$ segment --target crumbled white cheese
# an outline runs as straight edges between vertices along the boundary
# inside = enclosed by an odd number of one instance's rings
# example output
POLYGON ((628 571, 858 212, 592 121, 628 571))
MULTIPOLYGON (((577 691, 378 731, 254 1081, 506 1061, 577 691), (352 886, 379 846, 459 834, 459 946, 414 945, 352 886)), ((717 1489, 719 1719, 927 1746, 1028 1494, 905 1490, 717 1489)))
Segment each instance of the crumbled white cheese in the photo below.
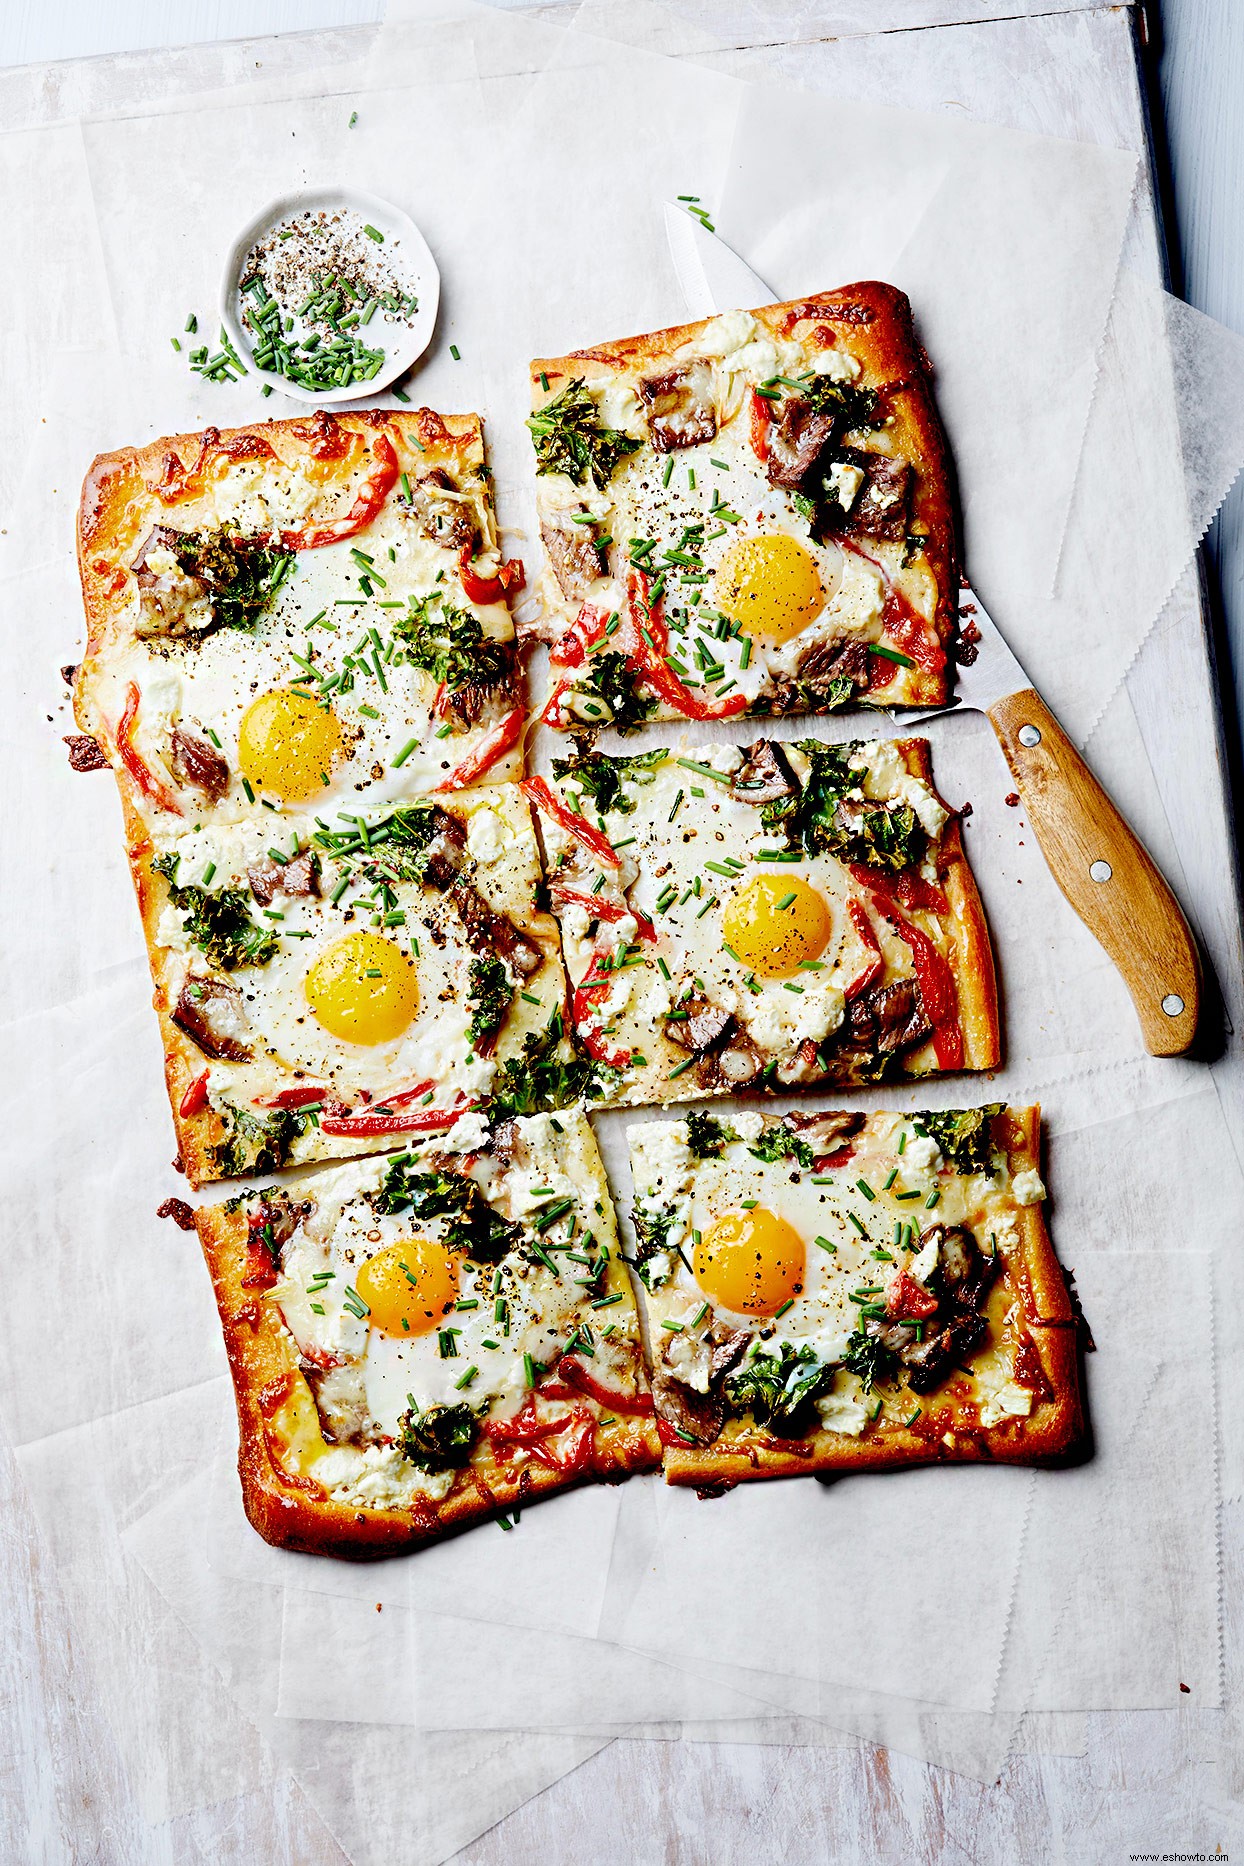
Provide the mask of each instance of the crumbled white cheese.
POLYGON ((429 1473, 418 1471, 393 1447, 369 1446, 362 1448, 338 1446, 316 1460, 313 1469, 313 1476, 337 1502, 368 1507, 400 1507, 411 1502, 416 1493, 438 1502, 452 1488, 455 1472, 429 1473))
POLYGON ((983 1401, 979 1408, 980 1425, 991 1428, 1007 1416, 1026 1416, 1031 1413, 1033 1402, 1033 1392, 1010 1380, 996 1392, 983 1401))
POLYGON ((764 1127, 764 1117, 754 1110, 744 1110, 734 1115, 731 1122, 741 1140, 750 1144, 759 1139, 764 1127))
POLYGON ((831 488, 843 512, 849 512, 865 479, 863 469, 844 462, 834 462, 826 476, 827 486, 831 488))
POLYGON ((861 367, 857 359, 848 352, 834 348, 817 352, 810 360, 810 366, 814 374, 827 376, 837 381, 853 381, 860 373, 861 367))
POLYGON ((907 1272, 911 1277, 922 1285, 927 1285, 929 1278, 937 1268, 939 1252, 939 1239, 935 1233, 922 1248, 907 1267, 907 1272))
POLYGON ((904 1166, 917 1172, 936 1171, 942 1165, 942 1153, 935 1139, 927 1135, 910 1135, 902 1157, 904 1166))
POLYGON ((645 1123, 628 1131, 636 1187, 650 1190, 683 1190, 693 1166, 685 1124, 678 1122, 645 1123))
POLYGON ((447 1133, 435 1137, 434 1144, 437 1151, 449 1153, 469 1153, 481 1150, 488 1137, 489 1127, 486 1117, 476 1111, 460 1116, 447 1133))
POLYGON ((818 1398, 815 1403, 823 1429, 854 1437, 861 1436, 869 1421, 870 1414, 861 1402, 857 1392, 839 1389, 840 1375, 834 1389, 818 1398))
POLYGON ((493 809, 485 807, 475 811, 470 818, 467 834, 467 849, 472 859, 485 866, 495 863, 505 849, 510 831, 493 809))
POLYGON ((685 1333, 669 1336, 664 1349, 665 1358, 673 1374, 684 1384, 701 1393, 708 1393, 711 1381, 712 1351, 708 1342, 685 1333))
POLYGON ((929 838, 937 838, 948 819, 948 813, 928 785, 907 770, 901 754, 892 741, 878 741, 861 747, 851 761, 852 768, 864 771, 863 788, 865 797, 880 801, 897 801, 909 804, 929 838))
POLYGON ((770 1051, 791 1051, 808 1039, 818 1044, 841 1023, 845 1006, 844 993, 830 982, 818 979, 815 984, 808 983, 802 996, 785 992, 779 981, 766 982, 760 995, 743 1005, 741 1012, 749 1034, 761 1048, 770 1051))
POLYGON ((1017 1203, 1024 1206, 1039 1204, 1046 1198, 1046 1189, 1038 1172, 1033 1168, 1026 1168, 1016 1174, 1012 1181, 1012 1193, 1017 1203))

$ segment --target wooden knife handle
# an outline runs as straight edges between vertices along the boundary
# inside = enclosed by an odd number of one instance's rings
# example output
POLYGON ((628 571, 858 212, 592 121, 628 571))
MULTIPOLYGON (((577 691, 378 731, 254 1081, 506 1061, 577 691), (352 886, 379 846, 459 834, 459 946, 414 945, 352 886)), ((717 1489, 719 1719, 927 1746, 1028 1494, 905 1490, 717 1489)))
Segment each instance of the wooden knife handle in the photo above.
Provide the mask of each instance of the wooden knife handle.
POLYGON ((1037 693, 1027 689, 1001 699, 988 713, 1049 868, 1067 900, 1113 961, 1125 981, 1137 1011, 1146 1048, 1155 1056, 1174 1056, 1189 1050, 1197 1028, 1201 972, 1194 939, 1173 893, 1145 849, 1037 693))

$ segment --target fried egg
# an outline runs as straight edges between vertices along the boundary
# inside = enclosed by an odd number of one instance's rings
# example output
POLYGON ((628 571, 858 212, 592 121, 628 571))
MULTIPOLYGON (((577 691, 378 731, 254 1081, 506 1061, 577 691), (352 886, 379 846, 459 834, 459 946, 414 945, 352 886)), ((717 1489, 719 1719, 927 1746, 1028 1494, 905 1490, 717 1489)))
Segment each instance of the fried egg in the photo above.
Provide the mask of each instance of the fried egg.
POLYGON ((794 977, 800 969, 820 960, 833 932, 833 916, 826 897, 801 877, 758 874, 737 893, 721 919, 726 945, 760 978, 785 980, 794 977))
POLYGON ((764 1207, 724 1212, 695 1243, 692 1266, 696 1282, 714 1304, 737 1314, 772 1316, 802 1292, 806 1252, 803 1238, 785 1218, 764 1207))

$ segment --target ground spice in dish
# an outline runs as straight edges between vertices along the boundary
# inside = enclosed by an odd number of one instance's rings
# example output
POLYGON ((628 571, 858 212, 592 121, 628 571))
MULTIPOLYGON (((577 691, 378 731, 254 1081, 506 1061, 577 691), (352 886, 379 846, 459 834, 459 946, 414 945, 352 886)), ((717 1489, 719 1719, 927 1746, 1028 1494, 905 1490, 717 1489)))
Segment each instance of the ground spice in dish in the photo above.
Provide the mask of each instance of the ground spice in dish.
POLYGON ((256 367, 284 376, 304 387, 324 391, 375 377, 386 359, 380 337, 386 324, 408 327, 419 307, 415 284, 400 256, 400 240, 390 240, 353 209, 307 210, 272 228, 246 255, 238 285, 242 322, 251 334, 256 367))

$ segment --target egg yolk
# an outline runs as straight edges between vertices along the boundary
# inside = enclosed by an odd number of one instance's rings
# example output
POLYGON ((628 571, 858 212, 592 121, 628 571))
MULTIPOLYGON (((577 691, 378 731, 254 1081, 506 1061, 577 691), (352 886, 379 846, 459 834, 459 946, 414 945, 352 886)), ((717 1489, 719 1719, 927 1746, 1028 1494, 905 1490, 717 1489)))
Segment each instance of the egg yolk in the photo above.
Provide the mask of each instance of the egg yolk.
POLYGON ((362 1266, 355 1281, 356 1290, 370 1310, 370 1324, 386 1334, 399 1337, 428 1333, 439 1326, 457 1301, 459 1286, 458 1258, 442 1244, 422 1237, 399 1242, 377 1253, 362 1266))
POLYGON ((288 689, 269 692, 256 699, 243 715, 239 733, 239 764, 243 774, 255 788, 287 802, 301 802, 321 792, 330 771, 343 752, 342 726, 334 714, 307 695, 288 689))
POLYGON ((390 940, 377 933, 361 929, 336 942, 315 962, 305 981, 305 997, 315 1017, 328 1032, 344 1042, 373 1046, 396 1039, 409 1026, 420 1002, 416 970, 404 953, 390 940))
POLYGON ((784 979, 794 976, 801 963, 817 959, 824 950, 832 932, 832 917, 825 899, 803 879, 776 875, 757 875, 732 902, 723 917, 723 940, 742 962, 763 978, 784 979))
POLYGON ((768 534, 739 541, 725 553, 715 577, 715 605, 734 619, 747 636, 764 637, 779 643, 789 640, 820 612, 826 599, 816 559, 797 539, 785 534, 768 534))
POLYGON ((709 1299, 734 1313, 770 1315, 801 1291, 806 1256, 802 1239, 787 1221, 764 1207, 727 1214, 716 1221, 694 1248, 693 1266, 696 1280, 709 1299))

